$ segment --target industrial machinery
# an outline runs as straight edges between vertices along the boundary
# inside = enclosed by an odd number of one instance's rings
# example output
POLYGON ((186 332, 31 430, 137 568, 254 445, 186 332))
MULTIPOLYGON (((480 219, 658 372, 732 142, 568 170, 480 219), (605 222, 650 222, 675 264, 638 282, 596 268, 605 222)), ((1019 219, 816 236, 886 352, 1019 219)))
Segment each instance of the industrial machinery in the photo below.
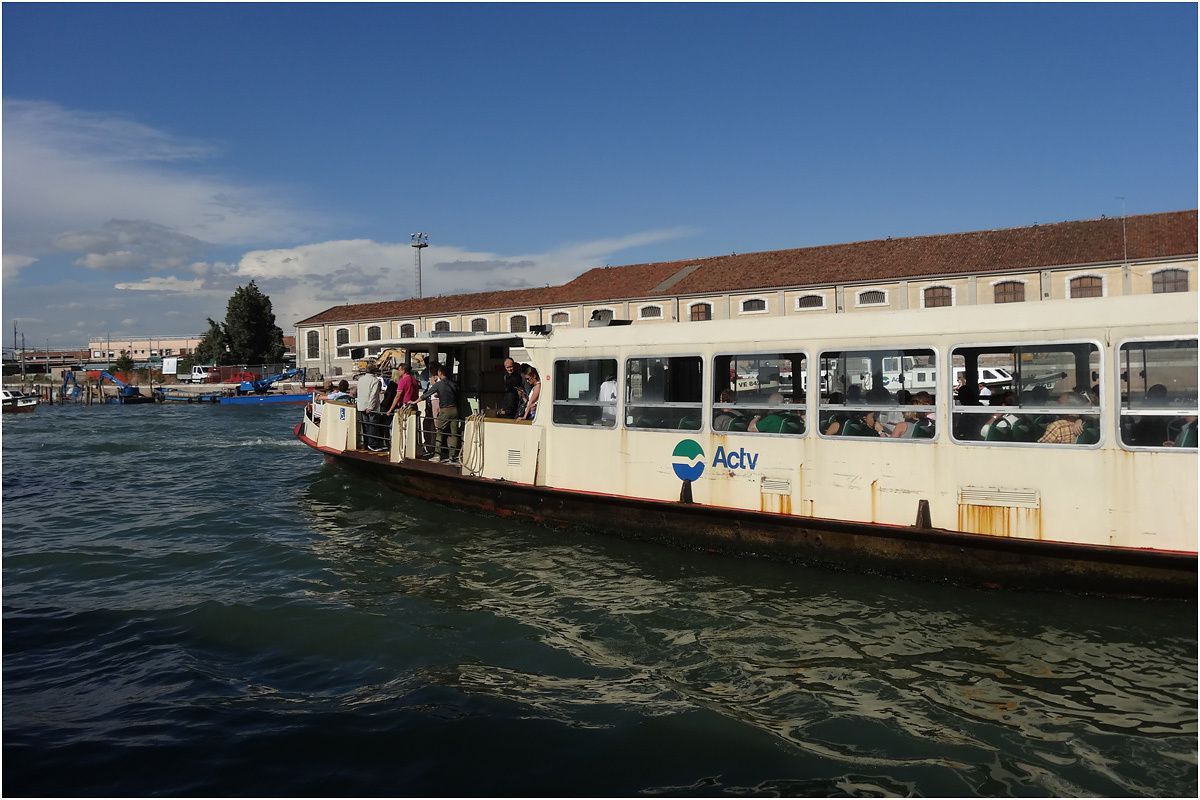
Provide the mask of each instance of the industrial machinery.
POLYGON ((69 400, 73 401, 77 400, 82 391, 76 380, 73 370, 66 370, 63 374, 63 381, 60 396, 64 401, 69 400))
POLYGON ((372 358, 355 361, 355 373, 365 372, 369 366, 374 365, 378 368, 380 372, 385 374, 390 370, 395 368, 404 362, 406 351, 402 348, 388 348, 372 358))
POLYGON ((306 369, 300 368, 295 368, 273 375, 264 377, 260 379, 242 381, 236 389, 236 395, 266 394, 276 382, 303 377, 306 369))
POLYGON ((105 402, 109 404, 131 404, 154 403, 155 399, 151 396, 141 394, 137 387, 127 384, 106 371, 101 371, 99 378, 100 386, 106 380, 110 381, 117 389, 117 395, 106 399, 105 402))

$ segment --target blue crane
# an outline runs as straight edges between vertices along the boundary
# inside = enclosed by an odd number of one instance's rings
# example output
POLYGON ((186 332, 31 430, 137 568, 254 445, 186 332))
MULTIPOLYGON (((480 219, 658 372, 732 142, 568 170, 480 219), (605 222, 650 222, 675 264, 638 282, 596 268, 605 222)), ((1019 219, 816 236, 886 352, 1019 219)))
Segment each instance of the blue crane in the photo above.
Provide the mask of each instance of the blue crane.
POLYGON ((81 389, 76 380, 73 370, 66 370, 63 374, 63 382, 60 396, 64 399, 76 400, 81 393, 81 389))
POLYGON ((258 394, 266 394, 276 382, 301 377, 305 372, 305 368, 293 368, 277 374, 250 381, 242 381, 237 388, 237 395, 258 394))
POLYGON ((107 401, 123 404, 150 403, 154 402, 153 397, 142 395, 137 387, 127 384, 105 370, 100 373, 100 384, 102 385, 104 380, 108 380, 114 384, 118 390, 117 398, 107 401))

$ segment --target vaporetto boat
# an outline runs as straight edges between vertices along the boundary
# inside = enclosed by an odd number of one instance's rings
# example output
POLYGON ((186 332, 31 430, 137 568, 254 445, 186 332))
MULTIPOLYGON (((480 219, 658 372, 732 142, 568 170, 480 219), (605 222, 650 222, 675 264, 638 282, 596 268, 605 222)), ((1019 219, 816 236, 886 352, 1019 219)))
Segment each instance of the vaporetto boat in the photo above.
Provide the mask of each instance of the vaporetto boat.
POLYGON ((363 420, 351 404, 309 405, 295 435, 340 464, 377 476, 409 494, 569 528, 574 525, 710 550, 766 555, 819 564, 981 584, 1117 594, 1195 596, 1197 555, 1197 310, 1194 292, 756 320, 553 329, 549 325, 524 334, 447 334, 377 342, 450 365, 470 401, 460 464, 433 463, 421 457, 430 430, 419 409, 392 416, 386 452, 372 452, 365 446, 363 420), (542 376, 541 400, 534 422, 495 418, 502 359, 509 355, 534 366, 542 376), (602 402, 601 385, 616 380, 617 400, 602 402))

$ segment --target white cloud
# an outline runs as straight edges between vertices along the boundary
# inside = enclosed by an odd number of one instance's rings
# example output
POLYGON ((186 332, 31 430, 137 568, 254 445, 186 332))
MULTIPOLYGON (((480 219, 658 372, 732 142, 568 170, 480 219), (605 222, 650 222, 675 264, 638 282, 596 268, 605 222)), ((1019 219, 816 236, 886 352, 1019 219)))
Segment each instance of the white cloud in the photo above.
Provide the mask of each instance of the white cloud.
POLYGON ((15 278, 21 270, 37 261, 39 259, 29 256, 14 254, 3 254, 3 278, 8 279, 15 278))
POLYGON ((75 264, 92 269, 117 271, 132 270, 141 271, 179 269, 209 246, 206 243, 158 224, 140 220, 109 220, 100 229, 65 233, 55 238, 53 245, 60 250, 86 252, 75 264))
POLYGON ((188 281, 181 280, 173 276, 154 276, 141 281, 135 282, 116 283, 113 287, 119 290, 136 291, 167 292, 194 292, 202 290, 204 286, 204 280, 200 278, 188 281))
MULTIPOLYGON (((272 298, 277 318, 283 327, 335 304, 397 299, 412 296, 415 290, 413 251, 409 243, 388 243, 362 239, 323 242, 287 248, 246 252, 229 277, 240 282, 254 278, 272 298)), ((431 245, 423 252, 423 295, 448 294, 563 283, 570 280, 587 269, 600 265, 622 250, 683 237, 694 232, 687 228, 670 228, 570 244, 542 253, 506 255, 474 251, 443 245, 431 245)))
POLYGON ((144 220, 206 242, 232 244, 299 238, 311 234, 310 218, 286 199, 285 191, 253 186, 201 170, 201 159, 213 155, 213 148, 113 115, 76 111, 48 102, 5 99, 3 116, 4 218, 6 240, 42 246, 64 231, 94 229, 111 219, 144 220))

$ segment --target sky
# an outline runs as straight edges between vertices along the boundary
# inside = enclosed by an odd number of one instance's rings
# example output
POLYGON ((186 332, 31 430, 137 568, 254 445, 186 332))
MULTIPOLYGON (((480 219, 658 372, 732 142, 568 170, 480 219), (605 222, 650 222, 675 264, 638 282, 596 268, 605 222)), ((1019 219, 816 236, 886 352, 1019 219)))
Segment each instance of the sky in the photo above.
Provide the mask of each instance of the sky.
POLYGON ((1197 10, 1194 4, 945 5, 855 4, 4 4, 2 12, 3 164, 3 344, 10 347, 14 321, 30 347, 86 345, 89 338, 201 333, 208 317, 222 319, 232 289, 254 280, 271 298, 285 334, 301 319, 333 305, 403 298, 414 294, 412 232, 428 232, 422 281, 426 295, 558 284, 594 267, 1121 215, 1149 213, 1197 207, 1197 10))

